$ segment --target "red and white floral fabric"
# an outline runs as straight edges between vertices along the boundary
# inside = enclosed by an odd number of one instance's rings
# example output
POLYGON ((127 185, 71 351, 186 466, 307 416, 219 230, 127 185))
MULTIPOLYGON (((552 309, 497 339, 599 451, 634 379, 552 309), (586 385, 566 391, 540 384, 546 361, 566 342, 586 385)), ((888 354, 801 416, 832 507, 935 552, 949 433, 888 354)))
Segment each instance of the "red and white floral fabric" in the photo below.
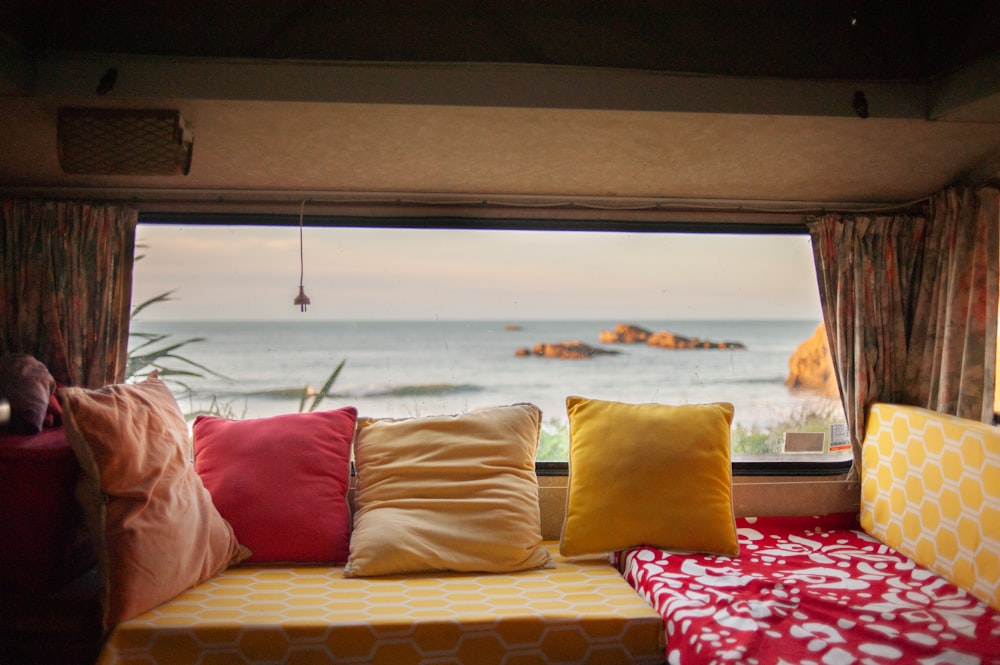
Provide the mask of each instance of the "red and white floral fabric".
POLYGON ((617 553, 617 563, 626 580, 644 596, 664 618, 667 660, 670 665, 755 664, 877 665, 884 663, 983 665, 1000 663, 1000 612, 858 530, 856 515, 833 515, 821 517, 738 518, 739 557, 729 557, 672 552, 643 546, 617 553))

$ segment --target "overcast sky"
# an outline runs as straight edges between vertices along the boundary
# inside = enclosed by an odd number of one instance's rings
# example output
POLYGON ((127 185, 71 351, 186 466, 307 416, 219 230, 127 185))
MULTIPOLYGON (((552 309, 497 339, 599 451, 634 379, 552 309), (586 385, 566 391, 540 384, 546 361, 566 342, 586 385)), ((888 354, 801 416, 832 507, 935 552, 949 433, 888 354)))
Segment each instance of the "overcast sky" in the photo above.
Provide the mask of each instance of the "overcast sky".
POLYGON ((304 315, 292 303, 299 285, 299 236, 297 227, 221 227, 140 225, 137 236, 137 254, 145 255, 135 265, 133 305, 165 291, 174 290, 174 300, 146 309, 140 320, 365 320, 485 319, 511 321, 550 319, 671 320, 684 319, 821 319, 809 236, 734 236, 587 232, 402 230, 394 229, 304 228, 305 290, 313 302, 304 315))

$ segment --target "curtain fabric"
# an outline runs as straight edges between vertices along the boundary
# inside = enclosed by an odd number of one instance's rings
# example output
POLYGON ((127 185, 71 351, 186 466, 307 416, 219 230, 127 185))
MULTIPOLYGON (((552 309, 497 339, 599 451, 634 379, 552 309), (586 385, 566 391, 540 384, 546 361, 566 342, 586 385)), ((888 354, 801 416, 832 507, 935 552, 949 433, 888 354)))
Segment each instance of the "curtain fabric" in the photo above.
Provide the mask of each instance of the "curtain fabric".
POLYGON ((911 288, 914 272, 918 269, 917 256, 926 233, 926 219, 910 216, 854 216, 826 215, 810 223, 821 302, 829 345, 847 421, 857 470, 860 457, 860 444, 864 437, 868 407, 876 401, 896 402, 904 380, 907 348, 907 333, 912 323, 911 288))
POLYGON ((126 363, 135 233, 138 212, 129 208, 73 202, 4 200, 2 210, 3 217, 0 232, 0 351, 31 354, 46 364, 53 376, 62 384, 92 388, 123 381, 126 363))
POLYGON ((916 286, 914 321, 910 336, 907 368, 901 402, 984 422, 992 422, 994 403, 998 284, 1000 264, 1000 204, 1000 191, 993 188, 946 190, 932 200, 931 219, 919 282, 916 286))
POLYGON ((993 406, 993 358, 996 348, 1000 212, 997 208, 997 189, 981 188, 977 190, 950 189, 933 196, 926 215, 865 216, 825 215, 809 223, 824 319, 854 452, 856 478, 869 407, 876 402, 904 403, 989 422, 993 406))

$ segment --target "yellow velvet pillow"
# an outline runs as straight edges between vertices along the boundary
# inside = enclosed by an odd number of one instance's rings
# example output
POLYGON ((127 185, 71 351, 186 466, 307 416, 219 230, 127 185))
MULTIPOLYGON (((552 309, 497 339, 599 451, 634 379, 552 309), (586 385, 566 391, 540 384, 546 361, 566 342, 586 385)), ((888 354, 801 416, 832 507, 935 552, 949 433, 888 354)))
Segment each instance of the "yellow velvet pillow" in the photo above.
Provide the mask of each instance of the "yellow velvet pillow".
POLYGON ((96 390, 62 388, 60 395, 67 438, 83 470, 77 491, 95 546, 104 592, 104 626, 106 630, 163 602, 218 573, 244 555, 228 522, 219 514, 188 456, 188 428, 172 393, 155 375, 136 385, 114 385, 96 390))
POLYGON ((729 403, 691 405, 631 404, 571 396, 566 399, 570 430, 569 483, 566 514, 560 542, 560 553, 569 556, 607 552, 643 545, 694 552, 713 553, 736 556, 739 552, 731 494, 730 430, 734 409, 729 403))
POLYGON ((355 442, 356 485, 355 524, 351 537, 349 559, 343 574, 350 577, 446 570, 465 572, 508 572, 552 565, 548 551, 542 545, 537 479, 534 467, 541 421, 541 410, 528 403, 473 411, 462 415, 392 420, 360 419, 355 442))

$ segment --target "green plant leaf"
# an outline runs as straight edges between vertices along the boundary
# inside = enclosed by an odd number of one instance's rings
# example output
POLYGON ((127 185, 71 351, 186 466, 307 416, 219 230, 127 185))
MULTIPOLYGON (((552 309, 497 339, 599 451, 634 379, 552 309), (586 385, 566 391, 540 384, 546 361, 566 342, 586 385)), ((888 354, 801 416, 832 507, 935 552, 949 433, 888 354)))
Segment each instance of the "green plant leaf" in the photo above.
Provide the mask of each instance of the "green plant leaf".
POLYGON ((134 307, 131 312, 130 317, 134 319, 138 314, 150 306, 162 302, 172 300, 172 295, 175 290, 171 290, 152 297, 134 307))
MULTIPOLYGON (((318 393, 314 397, 313 401, 308 410, 310 412, 315 411, 328 394, 331 388, 339 376, 346 363, 346 359, 341 361, 328 378, 326 382, 318 393)), ((303 400, 300 404, 300 413, 306 400, 306 394, 303 395, 303 400)))

